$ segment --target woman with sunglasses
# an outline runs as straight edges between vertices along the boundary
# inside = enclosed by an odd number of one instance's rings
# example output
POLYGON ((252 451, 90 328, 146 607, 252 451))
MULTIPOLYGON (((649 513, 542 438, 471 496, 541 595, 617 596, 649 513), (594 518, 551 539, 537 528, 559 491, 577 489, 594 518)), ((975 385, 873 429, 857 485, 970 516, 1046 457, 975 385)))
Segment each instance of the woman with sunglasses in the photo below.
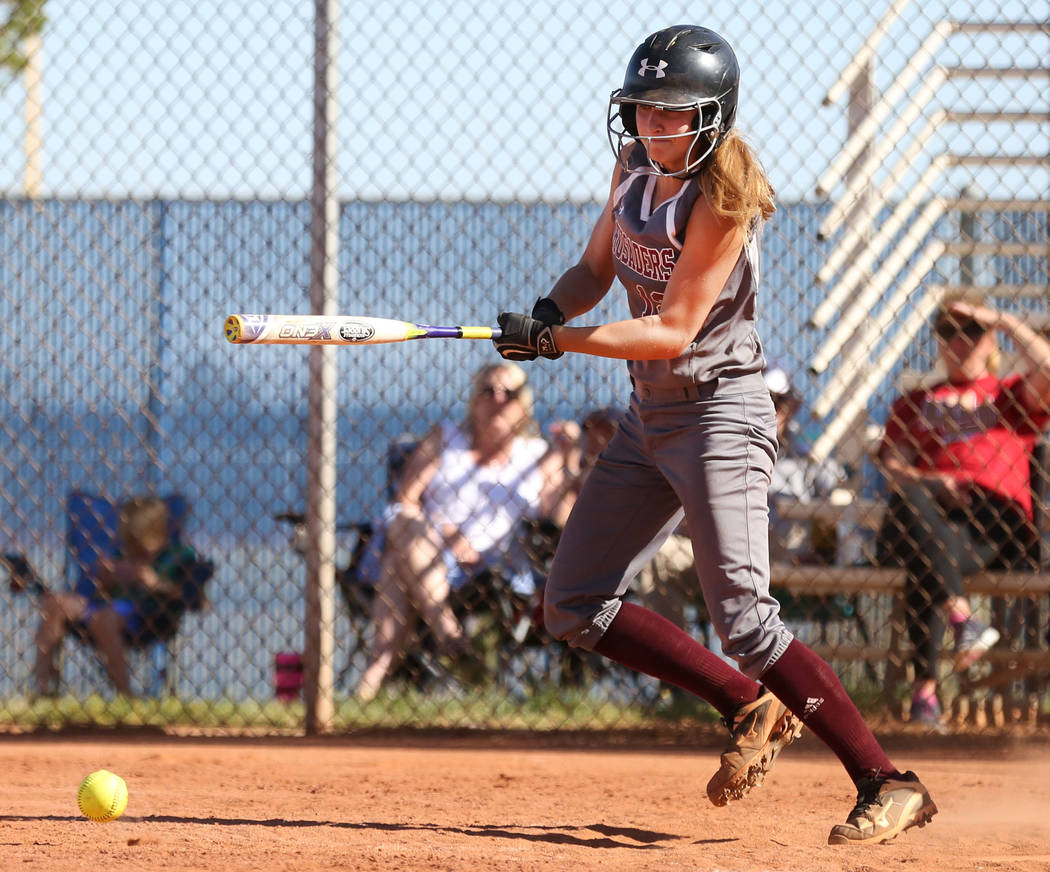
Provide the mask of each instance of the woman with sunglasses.
POLYGON ((533 412, 533 394, 523 369, 515 363, 487 364, 474 377, 464 423, 447 422, 432 428, 406 462, 382 531, 385 537, 373 607, 375 634, 371 659, 355 692, 360 701, 372 700, 408 646, 418 616, 426 623, 443 657, 463 672, 480 672, 473 650, 451 608, 450 594, 461 592, 482 570, 501 570, 522 597, 532 594, 531 568, 516 541, 525 518, 549 515, 562 489, 560 458, 539 435, 533 412))
POLYGON ((779 753, 806 725, 838 755, 858 792, 855 808, 829 835, 831 845, 881 842, 930 819, 937 809, 915 774, 892 765, 829 665, 786 629, 770 591, 767 493, 777 451, 775 411, 762 376, 765 360, 755 325, 761 227, 775 210, 773 191, 754 152, 733 129, 740 71, 731 45, 710 29, 680 24, 651 35, 633 52, 622 86, 610 98, 608 131, 617 159, 608 197, 582 257, 526 315, 502 312, 497 348, 506 359, 558 358, 565 351, 626 360, 634 388, 627 416, 588 476, 561 537, 546 586, 544 622, 553 636, 690 691, 720 711, 731 735, 719 769, 707 785, 708 797, 718 807, 743 797, 760 782, 779 753), (624 599, 628 587, 684 517, 693 546, 698 582, 723 649, 740 668, 729 665, 665 617, 624 599), (632 318, 594 326, 565 325, 590 310, 608 293, 615 277, 625 287, 632 318))
POLYGON ((963 587, 963 576, 996 565, 1005 569, 1035 569, 1033 549, 1039 535, 1034 527, 1030 461, 1035 442, 1050 420, 1050 343, 1019 318, 961 299, 942 308, 933 324, 944 372, 935 383, 904 395, 893 404, 879 451, 879 461, 891 487, 890 509, 879 539, 882 561, 903 564, 907 573, 907 625, 914 652, 915 681, 911 702, 911 720, 943 731, 941 705, 937 695, 939 649, 946 617, 954 636, 954 668, 964 672, 999 640, 999 632, 974 617, 963 587), (1022 359, 1019 372, 1000 378, 997 331, 1009 338, 1022 359))

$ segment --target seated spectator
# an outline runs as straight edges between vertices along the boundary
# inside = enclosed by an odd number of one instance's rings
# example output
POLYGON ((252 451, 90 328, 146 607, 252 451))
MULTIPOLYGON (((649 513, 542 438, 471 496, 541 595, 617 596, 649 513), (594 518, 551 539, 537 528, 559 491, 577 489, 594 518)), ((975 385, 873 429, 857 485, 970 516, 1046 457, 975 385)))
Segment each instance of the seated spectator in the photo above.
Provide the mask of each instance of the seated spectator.
POLYGON ((36 636, 37 653, 34 675, 37 691, 45 694, 53 692, 58 679, 56 656, 66 634, 72 630, 84 632, 102 654, 108 676, 119 693, 131 695, 126 649, 144 637, 162 636, 175 625, 187 606, 187 588, 200 561, 195 551, 187 546, 172 544, 171 521, 167 506, 161 498, 134 498, 121 505, 118 524, 119 550, 115 556, 100 558, 78 591, 57 592, 43 591, 42 618, 36 636))
POLYGON ((937 663, 945 616, 954 633, 955 670, 966 670, 999 640, 999 633, 974 616, 963 586, 963 576, 986 568, 1029 569, 1034 537, 1029 459, 1036 440, 1050 419, 1050 343, 1017 317, 959 299, 941 309, 933 324, 944 369, 943 379, 899 398, 892 407, 878 456, 892 491, 888 514, 880 535, 880 558, 903 565, 907 574, 906 604, 909 636, 914 646, 915 681, 911 704, 911 719, 938 728, 943 710, 937 695, 937 663), (999 378, 997 331, 1010 339, 1021 360, 1019 373, 999 378))
POLYGON ((444 423, 430 430, 406 463, 395 498, 388 510, 373 609, 375 632, 371 659, 355 691, 359 702, 373 699, 411 641, 410 636, 419 617, 426 623, 443 657, 453 664, 475 669, 477 658, 451 607, 450 594, 460 594, 482 570, 491 570, 510 575, 522 595, 532 594, 531 569, 519 539, 525 518, 550 516, 562 484, 562 465, 558 455, 538 434, 532 410, 533 397, 523 369, 512 362, 484 366, 475 376, 464 423, 444 423))
POLYGON ((769 491, 771 525, 770 560, 798 563, 831 563, 834 559, 834 536, 814 522, 800 522, 778 516, 777 505, 783 501, 807 504, 827 499, 846 477, 845 469, 831 458, 819 463, 810 457, 796 417, 802 401, 786 370, 778 364, 771 364, 765 369, 764 376, 774 403, 777 419, 778 454, 772 475, 769 491))

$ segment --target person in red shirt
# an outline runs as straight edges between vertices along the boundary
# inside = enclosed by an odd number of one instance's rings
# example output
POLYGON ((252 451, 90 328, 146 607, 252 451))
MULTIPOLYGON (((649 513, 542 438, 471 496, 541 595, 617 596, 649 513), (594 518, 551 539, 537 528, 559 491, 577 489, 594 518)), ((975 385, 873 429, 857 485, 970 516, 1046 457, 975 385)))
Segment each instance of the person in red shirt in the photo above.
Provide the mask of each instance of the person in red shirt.
POLYGON ((989 567, 1034 569, 1032 554, 1038 535, 1034 525, 1030 466, 1033 447, 1050 420, 1050 342, 1016 316, 959 299, 941 309, 933 324, 945 373, 944 380, 901 396, 892 407, 878 456, 891 488, 889 514, 880 536, 884 555, 906 567, 908 632, 914 647, 915 684, 911 704, 911 720, 941 729, 942 710, 937 695, 937 662, 945 615, 955 634, 955 670, 965 671, 999 640, 999 632, 974 617, 963 587, 963 576, 989 567), (1017 372, 1001 378, 996 374, 1000 357, 997 332, 1010 339, 1021 360, 1017 372))

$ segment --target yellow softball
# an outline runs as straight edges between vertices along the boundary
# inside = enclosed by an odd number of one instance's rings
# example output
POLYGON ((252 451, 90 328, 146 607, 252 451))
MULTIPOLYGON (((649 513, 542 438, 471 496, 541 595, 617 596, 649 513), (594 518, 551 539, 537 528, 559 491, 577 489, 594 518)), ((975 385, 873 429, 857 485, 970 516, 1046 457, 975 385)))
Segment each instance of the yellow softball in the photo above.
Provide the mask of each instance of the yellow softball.
POLYGON ((77 794, 77 800, 80 811, 89 819, 96 822, 108 822, 116 819, 125 811, 128 799, 127 785, 121 777, 105 769, 93 772, 84 778, 79 787, 77 794))

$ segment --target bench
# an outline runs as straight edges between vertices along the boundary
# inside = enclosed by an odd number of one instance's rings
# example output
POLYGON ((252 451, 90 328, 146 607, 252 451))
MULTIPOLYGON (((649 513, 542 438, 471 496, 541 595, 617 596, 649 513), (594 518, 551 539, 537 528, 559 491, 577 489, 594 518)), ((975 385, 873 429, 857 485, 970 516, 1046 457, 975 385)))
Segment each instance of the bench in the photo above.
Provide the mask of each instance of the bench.
MULTIPOLYGON (((820 655, 831 662, 864 664, 873 672, 873 664, 885 664, 881 695, 892 712, 903 717, 904 701, 899 698, 900 685, 908 683, 909 645, 904 624, 904 569, 873 566, 797 565, 775 561, 771 567, 771 587, 802 597, 886 597, 889 601, 889 645, 871 643, 866 632, 862 644, 831 644, 823 642, 811 645, 820 655)), ((979 677, 962 677, 951 709, 956 720, 1002 725, 1010 719, 1032 720, 1038 716, 1038 706, 1032 697, 1034 687, 1050 680, 1050 652, 1043 637, 1031 646, 1012 651, 1001 643, 982 658, 979 677)), ((777 515, 799 521, 818 521, 833 525, 845 520, 869 531, 877 531, 885 511, 884 504, 876 500, 850 499, 838 492, 824 503, 777 503, 777 515)), ((966 593, 1000 602, 1047 600, 1050 593, 1050 569, 1037 572, 982 571, 965 578, 966 593)), ((1008 643, 1011 629, 992 619, 1008 643)))
MULTIPOLYGON (((905 573, 903 569, 868 566, 841 567, 837 566, 798 566, 787 563, 774 563, 771 568, 772 584, 800 595, 821 595, 875 593, 897 593, 903 591, 905 584, 905 573)), ((1031 596, 1050 593, 1050 572, 1013 572, 983 571, 966 577, 966 592, 974 595, 997 596, 1031 596)))

